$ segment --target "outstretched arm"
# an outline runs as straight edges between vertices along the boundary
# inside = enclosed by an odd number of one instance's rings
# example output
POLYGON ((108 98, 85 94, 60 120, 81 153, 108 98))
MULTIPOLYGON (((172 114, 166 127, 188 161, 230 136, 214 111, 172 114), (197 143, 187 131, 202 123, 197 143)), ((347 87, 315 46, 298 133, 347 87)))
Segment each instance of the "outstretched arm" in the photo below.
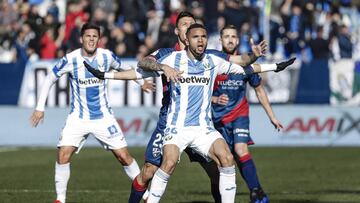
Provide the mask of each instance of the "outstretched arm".
POLYGON ((259 86, 255 88, 255 90, 257 97, 259 101, 263 107, 271 122, 278 131, 280 131, 283 127, 281 123, 277 119, 272 109, 266 93, 262 85, 259 85, 259 86))
POLYGON ((171 67, 167 65, 158 63, 155 58, 151 57, 145 57, 138 62, 138 67, 144 69, 142 70, 151 71, 163 71, 164 75, 167 77, 167 81, 171 81, 178 82, 178 79, 180 79, 183 72, 182 71, 178 71, 171 67))
POLYGON ((264 40, 258 44, 255 44, 252 38, 250 40, 251 50, 252 48, 252 53, 243 54, 239 55, 231 55, 229 59, 230 62, 237 64, 244 67, 249 66, 249 65, 254 63, 258 58, 264 56, 266 52, 267 48, 267 42, 264 40))
POLYGON ((83 62, 88 71, 94 75, 96 77, 100 79, 106 79, 125 80, 133 80, 138 79, 136 73, 134 69, 131 69, 119 72, 103 72, 99 70, 95 69, 85 61, 83 62))
POLYGON ((43 122, 44 116, 45 105, 47 97, 51 87, 55 83, 57 79, 55 75, 52 72, 48 74, 42 86, 41 92, 35 110, 32 114, 30 118, 31 125, 34 127, 35 127, 41 122, 43 122))
MULTIPOLYGON (((279 63, 271 64, 253 64, 249 66, 244 68, 235 64, 232 64, 228 70, 228 72, 224 72, 225 73, 227 74, 230 73, 241 74, 246 73, 244 74, 250 75, 254 73, 258 73, 272 71, 279 72, 285 69, 292 64, 293 64, 296 59, 297 58, 291 58, 291 59, 279 63)), ((222 63, 221 66, 227 65, 226 63, 222 63)), ((223 72, 219 72, 222 73, 223 73, 223 72)))

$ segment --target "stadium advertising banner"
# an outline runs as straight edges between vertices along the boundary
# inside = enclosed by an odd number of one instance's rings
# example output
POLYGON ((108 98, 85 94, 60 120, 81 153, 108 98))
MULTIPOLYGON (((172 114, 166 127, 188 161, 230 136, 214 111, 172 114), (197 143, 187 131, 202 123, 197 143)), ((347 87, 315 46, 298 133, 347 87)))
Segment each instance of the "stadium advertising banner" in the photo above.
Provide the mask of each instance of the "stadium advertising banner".
MULTIPOLYGON (((162 94, 162 87, 160 78, 152 79, 156 84, 157 90, 155 93, 149 94, 143 92, 138 84, 132 81, 109 80, 108 96, 110 105, 114 107, 131 106, 152 106, 161 104, 162 94)), ((18 105, 22 107, 28 107, 32 108, 35 106, 41 90, 41 86, 48 72, 50 72, 57 61, 53 60, 51 61, 40 61, 32 63, 28 63, 26 67, 23 79, 19 98, 18 105)), ((54 84, 49 93, 47 104, 48 107, 67 107, 70 102, 70 88, 68 76, 63 76, 54 84)), ((135 67, 137 64, 137 60, 122 60, 122 65, 135 67)))
MULTIPOLYGON (((277 132, 273 127, 261 106, 256 105, 250 107, 251 128, 250 133, 257 146, 360 146, 360 109, 353 107, 337 107, 337 108, 326 106, 292 106, 288 105, 274 106, 274 110, 278 118, 282 123, 284 127, 283 132, 277 132)), ((33 110, 28 108, 4 107, 0 107, 0 121, 2 125, 0 133, 0 146, 46 146, 55 147, 69 111, 67 108, 47 108, 45 115, 45 121, 36 128, 31 128, 29 118, 33 110)), ((130 107, 126 108, 113 108, 118 122, 124 133, 129 146, 146 146, 147 143, 156 125, 158 116, 159 108, 155 107, 145 107, 137 108, 130 107)), ((90 135, 90 139, 86 142, 85 146, 101 146, 90 135)))
POLYGON ((334 62, 330 61, 329 65, 330 71, 330 78, 331 94, 330 103, 337 105, 342 104, 356 106, 360 105, 360 61, 356 61, 349 59, 342 59, 334 62))

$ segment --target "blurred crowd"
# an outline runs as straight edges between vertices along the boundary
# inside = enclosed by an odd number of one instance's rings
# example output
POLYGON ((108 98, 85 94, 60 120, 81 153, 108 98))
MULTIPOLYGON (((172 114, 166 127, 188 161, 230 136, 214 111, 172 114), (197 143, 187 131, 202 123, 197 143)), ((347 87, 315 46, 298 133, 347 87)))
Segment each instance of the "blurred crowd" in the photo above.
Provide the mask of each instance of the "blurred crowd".
POLYGON ((360 21, 356 20, 360 17, 360 2, 348 0, 123 0, 119 1, 111 0, 93 0, 0 0, 0 62, 5 63, 14 62, 18 60, 27 61, 34 61, 40 59, 52 59, 61 57, 68 52, 79 47, 79 38, 81 25, 87 21, 93 21, 102 27, 102 34, 100 47, 107 48, 113 51, 119 56, 127 58, 141 58, 161 47, 173 47, 177 40, 174 34, 175 21, 178 13, 185 10, 192 12, 198 21, 206 25, 209 35, 209 48, 219 48, 219 30, 227 24, 232 24, 239 28, 240 40, 239 52, 244 53, 250 51, 249 36, 258 42, 263 39, 267 39, 269 43, 269 57, 281 58, 296 55, 304 61, 308 61, 314 58, 331 58, 335 60, 342 58, 357 58, 358 53, 357 46, 360 40, 360 21))

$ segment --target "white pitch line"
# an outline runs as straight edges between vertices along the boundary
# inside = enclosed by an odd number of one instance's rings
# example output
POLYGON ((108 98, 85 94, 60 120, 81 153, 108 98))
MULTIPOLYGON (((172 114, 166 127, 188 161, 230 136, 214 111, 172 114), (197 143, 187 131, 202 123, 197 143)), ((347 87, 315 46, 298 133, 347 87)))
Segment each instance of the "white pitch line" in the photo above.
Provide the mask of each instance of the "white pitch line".
POLYGON ((19 148, 11 147, 0 147, 0 154, 2 152, 6 152, 19 151, 19 148))

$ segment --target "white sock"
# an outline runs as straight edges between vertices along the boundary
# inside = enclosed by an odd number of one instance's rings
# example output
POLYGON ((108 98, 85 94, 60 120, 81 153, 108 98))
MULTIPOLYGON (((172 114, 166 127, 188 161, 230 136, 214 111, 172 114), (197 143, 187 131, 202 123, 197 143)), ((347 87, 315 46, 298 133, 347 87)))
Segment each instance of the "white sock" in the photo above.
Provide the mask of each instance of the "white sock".
POLYGON ((60 202, 65 203, 67 186, 68 181, 70 177, 70 163, 64 164, 58 164, 56 161, 55 168, 55 186, 56 188, 57 200, 62 201, 60 202))
POLYGON ((151 184, 150 193, 148 198, 147 203, 158 203, 160 200, 165 191, 170 175, 165 172, 159 168, 156 172, 152 180, 151 184))
POLYGON ((131 180, 135 180, 134 179, 140 172, 139 166, 138 165, 135 159, 133 159, 133 161, 130 165, 126 166, 123 166, 126 173, 131 180))
POLYGON ((235 199, 236 191, 236 184, 235 169, 235 165, 228 167, 221 167, 219 168, 220 174, 219 184, 219 188, 221 196, 221 202, 224 203, 234 203, 235 199))
POLYGON ((145 193, 144 193, 142 198, 144 199, 142 200, 147 200, 147 199, 149 196, 149 189, 150 188, 146 189, 145 193))

